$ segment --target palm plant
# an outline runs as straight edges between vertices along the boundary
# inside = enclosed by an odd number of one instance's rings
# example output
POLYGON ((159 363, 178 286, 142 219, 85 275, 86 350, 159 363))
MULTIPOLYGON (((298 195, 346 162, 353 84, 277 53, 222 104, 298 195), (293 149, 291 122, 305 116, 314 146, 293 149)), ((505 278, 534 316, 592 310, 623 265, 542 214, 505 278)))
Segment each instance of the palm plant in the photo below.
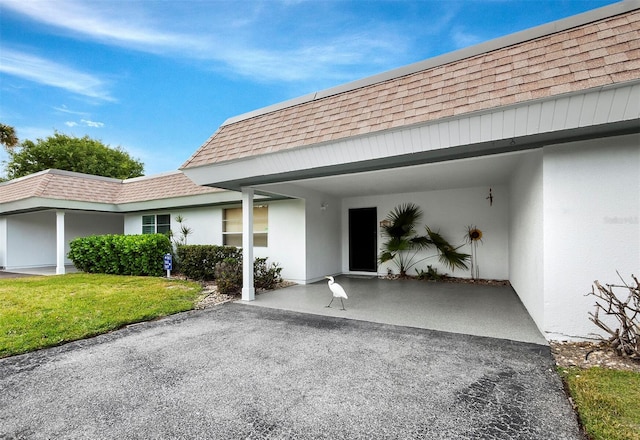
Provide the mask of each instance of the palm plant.
POLYGON ((381 225, 383 234, 387 239, 383 244, 383 251, 378 259, 380 263, 392 261, 399 270, 400 276, 405 277, 408 270, 420 262, 435 256, 433 255, 418 259, 419 252, 432 246, 436 248, 439 261, 448 266, 452 271, 456 268, 467 269, 468 267, 466 263, 470 255, 458 252, 459 247, 455 247, 450 244, 437 232, 433 231, 427 226, 425 235, 418 235, 415 229, 418 222, 422 217, 423 213, 419 207, 412 203, 405 203, 394 208, 388 215, 381 225))

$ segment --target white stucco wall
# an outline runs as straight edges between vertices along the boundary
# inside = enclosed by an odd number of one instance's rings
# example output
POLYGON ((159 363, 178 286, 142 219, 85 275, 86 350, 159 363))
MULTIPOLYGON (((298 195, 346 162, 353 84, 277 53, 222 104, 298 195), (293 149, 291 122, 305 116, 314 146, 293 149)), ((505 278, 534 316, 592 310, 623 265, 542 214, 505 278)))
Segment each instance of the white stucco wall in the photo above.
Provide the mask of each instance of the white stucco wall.
POLYGON ((619 137, 544 147, 544 298, 545 330, 550 339, 563 339, 588 336, 601 331, 588 320, 588 312, 593 311, 594 297, 584 295, 590 291, 594 279, 604 283, 619 283, 616 270, 629 282, 631 274, 640 275, 640 135, 619 137))
POLYGON ((339 200, 321 193, 308 194, 305 200, 306 206, 306 269, 308 282, 323 280, 325 276, 342 273, 341 240, 341 205, 339 200))
MULTIPOLYGON (((254 257, 267 257, 269 262, 277 262, 283 269, 282 274, 283 278, 302 283, 305 279, 304 233, 305 229, 304 220, 305 213, 303 200, 283 200, 279 201, 264 202, 269 208, 268 226, 269 234, 267 247, 254 247, 254 257)), ((179 235, 179 225, 175 220, 176 216, 181 215, 184 219, 182 223, 193 231, 187 238, 187 244, 199 244, 222 245, 222 221, 224 207, 240 207, 240 203, 230 205, 198 208, 178 209, 129 214, 125 215, 124 228, 124 234, 142 234, 142 215, 171 214, 171 227, 174 234, 179 235)))
MULTIPOLYGON (((18 268, 51 266, 56 264, 56 212, 52 210, 7 216, 4 220, 6 231, 6 249, 4 266, 8 268, 18 268)), ((122 214, 93 213, 74 211, 66 211, 64 218, 65 224, 65 264, 72 263, 66 256, 69 251, 69 242, 73 239, 78 237, 99 234, 117 234, 123 232, 122 214)))
MULTIPOLYGON (((477 258, 481 278, 498 279, 508 279, 509 273, 508 258, 509 216, 509 200, 507 187, 502 186, 492 186, 493 206, 486 198, 490 192, 488 187, 468 188, 349 198, 342 200, 342 270, 348 273, 348 210, 356 208, 377 207, 378 221, 383 220, 392 209, 401 204, 411 202, 416 204, 422 208, 424 215, 417 230, 418 233, 426 233, 425 225, 438 232, 454 246, 465 244, 464 238, 468 225, 474 225, 483 231, 483 242, 477 246, 477 258)), ((427 265, 431 265, 441 273, 447 273, 452 276, 467 278, 471 276, 470 270, 451 270, 439 263, 437 256, 422 262, 415 267, 425 270, 427 265)), ((387 274, 387 268, 391 268, 397 274, 397 268, 391 262, 377 268, 380 275, 387 274)), ((382 246, 384 240, 379 231, 378 238, 378 248, 382 246)), ((467 244, 459 250, 466 253, 472 252, 467 244)), ((426 251, 423 256, 436 255, 434 251, 426 251)), ((415 269, 411 268, 408 274, 415 275, 415 269)))
POLYGON ((75 238, 93 235, 114 234, 122 234, 124 230, 123 225, 123 215, 121 214, 66 211, 65 216, 65 264, 73 264, 66 256, 70 250, 69 243, 75 238))
POLYGON ((304 283, 306 279, 305 248, 305 204, 304 200, 295 199, 269 202, 268 237, 268 248, 254 247, 254 253, 255 257, 269 257, 268 262, 276 262, 283 269, 281 273, 284 279, 300 283, 304 283))
POLYGON ((4 268, 6 266, 7 244, 7 220, 5 217, 1 217, 0 220, 0 268, 4 268))
POLYGON ((142 234, 142 215, 148 215, 169 214, 171 217, 171 229, 178 239, 180 233, 180 224, 176 221, 176 217, 180 214, 183 218, 183 225, 190 228, 192 233, 187 236, 187 244, 205 244, 222 245, 222 207, 204 207, 202 208, 190 208, 152 211, 141 213, 126 214, 124 224, 124 233, 131 235, 142 234))
POLYGON ((509 192, 510 199, 509 254, 509 278, 512 286, 540 330, 544 329, 544 302, 543 243, 544 239, 543 226, 543 177, 542 150, 537 150, 523 155, 517 168, 513 170, 509 192))
POLYGON ((7 248, 6 265, 7 269, 25 267, 35 267, 55 265, 56 261, 56 219, 54 211, 39 212, 13 215, 7 217, 7 248))

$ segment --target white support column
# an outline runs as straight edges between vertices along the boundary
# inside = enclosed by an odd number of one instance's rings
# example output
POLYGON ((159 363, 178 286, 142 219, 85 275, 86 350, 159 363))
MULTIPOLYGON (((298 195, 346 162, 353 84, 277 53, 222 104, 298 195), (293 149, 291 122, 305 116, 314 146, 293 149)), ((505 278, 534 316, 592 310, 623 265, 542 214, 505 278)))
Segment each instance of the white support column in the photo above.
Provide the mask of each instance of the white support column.
POLYGON ((253 261, 253 206, 254 190, 250 188, 242 188, 242 212, 243 226, 242 230, 243 262, 243 277, 242 300, 247 301, 251 301, 255 300, 255 289, 254 284, 253 261))
POLYGON ((65 258, 65 211, 56 211, 56 274, 65 274, 65 264, 64 266, 65 258))

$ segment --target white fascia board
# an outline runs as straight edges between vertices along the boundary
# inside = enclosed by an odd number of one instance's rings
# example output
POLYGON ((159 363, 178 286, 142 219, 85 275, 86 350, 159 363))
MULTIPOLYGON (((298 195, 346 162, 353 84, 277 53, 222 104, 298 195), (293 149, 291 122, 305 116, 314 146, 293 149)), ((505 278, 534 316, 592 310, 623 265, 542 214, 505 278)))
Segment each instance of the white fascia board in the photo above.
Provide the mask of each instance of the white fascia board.
MULTIPOLYGON (((223 192, 145 201, 120 204, 111 204, 35 197, 4 203, 0 207, 0 215, 7 215, 34 211, 54 209, 102 212, 119 214, 124 213, 162 209, 172 209, 203 206, 212 206, 226 204, 240 203, 242 195, 238 192, 226 191, 223 192)), ((266 196, 256 194, 255 199, 266 199, 266 196)))
POLYGON ((0 214, 8 214, 51 209, 73 210, 107 212, 117 212, 115 205, 106 203, 100 203, 79 201, 34 197, 24 199, 2 204, 0 208, 0 214))
POLYGON ((403 163, 414 159, 418 163, 464 157, 479 156, 539 147, 541 142, 548 143, 554 139, 561 142, 566 138, 600 131, 606 132, 608 127, 617 127, 622 122, 640 129, 640 107, 634 103, 640 102, 640 80, 536 100, 435 121, 323 143, 208 165, 184 169, 184 173, 197 184, 216 186, 236 190, 242 185, 265 184, 295 178, 315 177, 399 166, 398 158, 404 158, 403 163), (377 148, 381 142, 386 148, 377 148), (278 180, 278 176, 289 177, 278 180), (363 164, 359 170, 357 164, 363 164))
MULTIPOLYGON (((211 206, 232 204, 241 202, 241 193, 233 191, 222 192, 181 197, 177 197, 157 200, 143 201, 119 204, 117 208, 119 213, 126 213, 164 209, 175 209, 191 207, 211 206)), ((256 195, 255 199, 262 199, 267 197, 256 195)))

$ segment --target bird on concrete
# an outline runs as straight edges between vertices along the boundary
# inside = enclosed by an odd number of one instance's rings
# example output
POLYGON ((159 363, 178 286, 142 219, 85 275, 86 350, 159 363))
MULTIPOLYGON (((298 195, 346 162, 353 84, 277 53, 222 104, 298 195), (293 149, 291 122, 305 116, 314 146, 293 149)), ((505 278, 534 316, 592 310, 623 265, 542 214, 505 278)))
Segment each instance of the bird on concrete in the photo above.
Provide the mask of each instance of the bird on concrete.
POLYGON ((341 285, 335 282, 333 276, 325 276, 325 278, 329 280, 328 285, 332 293, 332 299, 330 303, 325 307, 330 307, 332 302, 336 298, 340 298, 342 305, 342 310, 345 310, 344 305, 343 299, 349 299, 345 291, 341 285))

